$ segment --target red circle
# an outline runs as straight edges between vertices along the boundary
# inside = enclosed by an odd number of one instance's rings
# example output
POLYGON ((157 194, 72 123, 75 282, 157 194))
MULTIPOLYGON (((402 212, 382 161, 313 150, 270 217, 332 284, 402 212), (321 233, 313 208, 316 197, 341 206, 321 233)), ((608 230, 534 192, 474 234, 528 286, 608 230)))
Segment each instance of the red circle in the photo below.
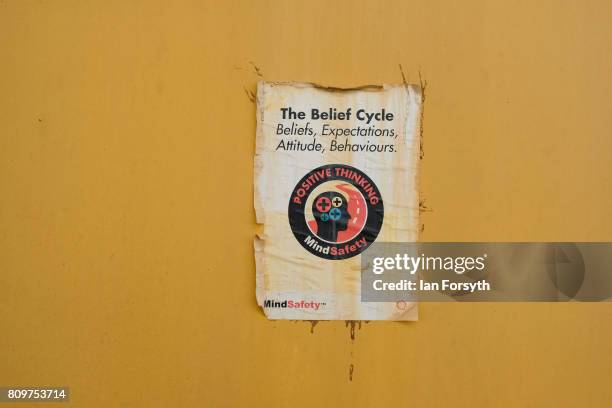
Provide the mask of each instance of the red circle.
POLYGON ((324 213, 328 212, 332 206, 331 203, 330 199, 326 197, 321 197, 317 200, 316 205, 316 207, 319 212, 324 213))

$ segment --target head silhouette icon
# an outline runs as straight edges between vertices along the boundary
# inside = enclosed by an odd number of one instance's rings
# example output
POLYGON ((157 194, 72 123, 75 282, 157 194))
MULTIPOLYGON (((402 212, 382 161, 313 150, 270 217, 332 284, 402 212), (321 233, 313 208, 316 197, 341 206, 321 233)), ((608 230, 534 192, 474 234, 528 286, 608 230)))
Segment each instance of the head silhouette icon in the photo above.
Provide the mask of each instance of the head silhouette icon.
POLYGON ((337 242, 338 234, 339 231, 345 231, 348 227, 348 223, 351 217, 348 211, 348 205, 347 198, 343 195, 337 192, 332 191, 328 191, 318 195, 314 200, 312 206, 312 212, 317 224, 317 235, 322 239, 329 242, 337 242))

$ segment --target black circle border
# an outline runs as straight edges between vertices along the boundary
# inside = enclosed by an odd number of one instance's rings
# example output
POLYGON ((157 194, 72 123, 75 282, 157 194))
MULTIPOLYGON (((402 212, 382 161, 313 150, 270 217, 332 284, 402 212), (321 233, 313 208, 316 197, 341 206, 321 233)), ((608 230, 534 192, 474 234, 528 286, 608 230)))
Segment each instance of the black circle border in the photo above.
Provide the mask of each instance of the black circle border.
POLYGON ((290 227, 297 241, 309 252, 318 257, 331 260, 338 260, 347 259, 359 255, 375 241, 382 227, 384 216, 384 206, 382 196, 377 186, 369 176, 359 169, 345 164, 327 164, 311 170, 298 181, 289 198, 288 215, 290 227), (305 215, 305 207, 307 199, 313 190, 319 185, 325 182, 334 180, 343 180, 357 188, 363 196, 368 207, 368 215, 363 228, 357 236, 346 242, 339 244, 331 244, 322 240, 311 232, 306 222, 305 215), (314 173, 318 171, 340 167, 356 172, 365 178, 376 192, 379 199, 377 205, 372 205, 367 198, 368 197, 363 188, 352 180, 332 174, 332 176, 312 185, 308 192, 304 197, 301 204, 293 203, 292 199, 305 180, 314 173), (309 234, 320 246, 334 246, 341 248, 358 240, 365 236, 367 244, 365 247, 357 251, 343 255, 322 254, 311 247, 304 242, 309 234))

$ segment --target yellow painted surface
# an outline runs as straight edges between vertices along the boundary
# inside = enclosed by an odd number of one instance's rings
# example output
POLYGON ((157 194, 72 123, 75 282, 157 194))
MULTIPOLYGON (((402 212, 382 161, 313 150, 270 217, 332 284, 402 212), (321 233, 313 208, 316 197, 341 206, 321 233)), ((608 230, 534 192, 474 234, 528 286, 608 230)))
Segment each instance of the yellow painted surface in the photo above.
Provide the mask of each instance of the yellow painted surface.
POLYGON ((401 81, 400 62, 409 81, 417 82, 419 69, 428 83, 425 111, 425 158, 422 163, 422 192, 430 211, 423 214, 425 240, 612 240, 611 120, 612 6, 607 1, 350 1, 269 2, 0 0, 0 385, 70 385, 73 407, 158 407, 498 406, 505 407, 610 406, 612 399, 611 304, 421 304, 419 323, 365 323, 352 343, 343 322, 319 323, 311 335, 309 323, 267 321, 256 306, 252 238, 256 230, 252 202, 252 160, 255 132, 255 107, 248 97, 258 79, 311 81, 337 86, 401 81))

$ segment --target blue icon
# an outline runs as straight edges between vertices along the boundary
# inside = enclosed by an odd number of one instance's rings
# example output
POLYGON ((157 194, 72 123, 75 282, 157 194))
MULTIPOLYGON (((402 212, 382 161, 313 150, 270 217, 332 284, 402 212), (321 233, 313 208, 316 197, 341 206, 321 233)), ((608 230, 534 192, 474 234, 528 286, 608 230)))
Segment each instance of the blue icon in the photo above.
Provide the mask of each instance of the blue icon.
POLYGON ((322 213, 320 217, 321 221, 328 221, 330 217, 329 214, 325 213, 322 213))
POLYGON ((341 217, 341 211, 337 208, 332 208, 329 213, 330 218, 335 221, 339 220, 341 217))

